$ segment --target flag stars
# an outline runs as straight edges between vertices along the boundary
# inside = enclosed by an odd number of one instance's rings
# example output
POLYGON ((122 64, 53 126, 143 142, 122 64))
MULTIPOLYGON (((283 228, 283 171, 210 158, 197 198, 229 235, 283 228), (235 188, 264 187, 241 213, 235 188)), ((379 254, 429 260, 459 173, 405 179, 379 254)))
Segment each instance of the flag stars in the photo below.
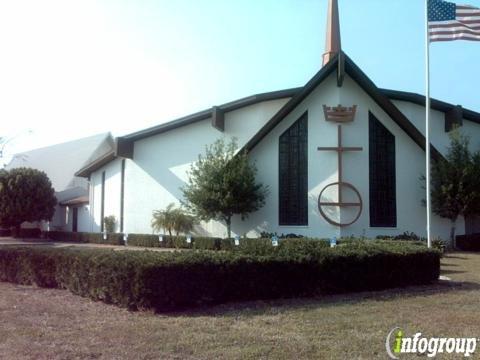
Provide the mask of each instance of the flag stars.
POLYGON ((450 2, 438 0, 430 0, 428 8, 428 17, 429 21, 442 21, 455 20, 456 14, 456 4, 450 2))

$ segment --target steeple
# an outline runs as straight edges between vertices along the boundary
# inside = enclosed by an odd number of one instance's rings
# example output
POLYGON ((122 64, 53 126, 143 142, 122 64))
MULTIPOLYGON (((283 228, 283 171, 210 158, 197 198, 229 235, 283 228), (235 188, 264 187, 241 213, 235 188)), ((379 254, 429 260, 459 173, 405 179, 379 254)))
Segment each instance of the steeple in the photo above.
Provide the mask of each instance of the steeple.
POLYGON ((338 4, 337 0, 329 0, 329 4, 328 11, 326 39, 325 48, 325 52, 323 55, 323 66, 327 64, 335 55, 341 51, 341 45, 340 26, 339 17, 338 4))

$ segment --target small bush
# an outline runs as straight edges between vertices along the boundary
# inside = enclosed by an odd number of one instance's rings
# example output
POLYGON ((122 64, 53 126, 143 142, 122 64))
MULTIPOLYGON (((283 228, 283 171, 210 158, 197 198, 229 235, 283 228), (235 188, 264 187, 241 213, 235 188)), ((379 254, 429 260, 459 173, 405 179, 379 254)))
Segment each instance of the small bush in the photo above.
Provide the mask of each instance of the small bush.
POLYGON ((233 301, 281 298, 353 291, 375 290, 403 286, 429 283, 438 279, 440 267, 439 251, 407 243, 361 242, 332 249, 324 247, 322 242, 311 242, 289 241, 278 247, 274 254, 263 256, 248 255, 238 251, 224 252, 191 251, 185 252, 116 251, 100 249, 79 249, 35 247, 11 247, 5 246, 0 248, 0 281, 68 289, 76 294, 133 309, 151 308, 160 311, 233 301))
POLYGON ((105 231, 108 233, 113 233, 115 232, 116 218, 114 215, 112 215, 104 217, 104 223, 105 231))
POLYGON ((274 236, 276 236, 281 239, 292 238, 290 239, 299 238, 304 238, 304 236, 302 235, 291 233, 286 234, 282 233, 283 234, 279 235, 275 232, 273 233, 263 231, 260 235, 260 238, 270 238, 270 239, 274 236))
POLYGON ((375 238, 377 239, 386 240, 396 240, 415 241, 421 241, 422 239, 417 235, 415 233, 407 231, 403 233, 398 235, 393 236, 391 235, 379 235, 375 238))

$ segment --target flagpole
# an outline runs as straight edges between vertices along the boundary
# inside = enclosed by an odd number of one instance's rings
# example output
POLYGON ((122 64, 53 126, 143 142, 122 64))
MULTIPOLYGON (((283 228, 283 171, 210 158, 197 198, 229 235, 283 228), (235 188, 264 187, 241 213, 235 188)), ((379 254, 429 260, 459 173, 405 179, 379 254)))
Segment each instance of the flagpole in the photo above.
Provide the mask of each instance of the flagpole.
POLYGON ((429 38, 428 15, 428 6, 429 0, 425 0, 425 49, 426 71, 426 102, 425 106, 426 110, 426 120, 425 135, 426 142, 425 146, 426 158, 426 208, 427 215, 426 213, 427 225, 426 223, 427 231, 427 244, 430 249, 431 245, 431 232, 430 234, 431 218, 430 216, 431 212, 430 185, 430 135, 429 137, 430 129, 430 69, 429 38))

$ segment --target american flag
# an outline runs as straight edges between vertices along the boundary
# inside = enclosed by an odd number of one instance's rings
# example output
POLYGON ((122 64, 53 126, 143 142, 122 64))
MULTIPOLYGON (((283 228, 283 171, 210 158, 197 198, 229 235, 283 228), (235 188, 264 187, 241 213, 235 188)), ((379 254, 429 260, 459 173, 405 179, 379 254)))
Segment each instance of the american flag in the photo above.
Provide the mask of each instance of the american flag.
POLYGON ((429 0, 428 7, 428 16, 429 36, 430 42, 441 41, 466 40, 480 41, 480 8, 466 5, 456 5, 455 3, 439 0, 429 0))

